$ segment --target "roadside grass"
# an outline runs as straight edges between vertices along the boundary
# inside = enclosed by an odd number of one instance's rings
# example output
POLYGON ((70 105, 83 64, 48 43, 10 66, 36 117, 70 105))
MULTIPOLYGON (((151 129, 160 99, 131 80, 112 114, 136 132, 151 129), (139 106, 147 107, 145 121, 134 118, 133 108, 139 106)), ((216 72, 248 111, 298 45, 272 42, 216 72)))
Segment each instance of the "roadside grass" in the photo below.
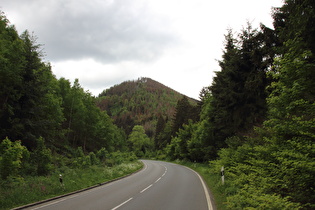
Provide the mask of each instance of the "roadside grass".
POLYGON ((211 195, 209 196, 213 197, 213 199, 215 203, 215 208, 219 210, 225 210, 227 209, 226 204, 229 188, 230 188, 228 180, 225 181, 224 185, 222 184, 220 171, 219 171, 213 167, 212 168, 209 164, 203 163, 194 163, 186 161, 177 160, 172 162, 185 166, 194 170, 200 174, 206 183, 210 191, 211 195))
POLYGON ((88 166, 84 168, 78 168, 72 169, 67 167, 63 167, 49 176, 34 177, 14 178, 3 181, 0 182, 0 209, 9 209, 42 200, 50 198, 75 191, 93 186, 102 183, 128 175, 142 168, 143 166, 142 162, 138 161, 134 161, 132 162, 124 163, 110 167, 106 167, 98 165, 88 166), (59 179, 59 174, 62 174, 63 180, 63 185, 60 184, 59 179))

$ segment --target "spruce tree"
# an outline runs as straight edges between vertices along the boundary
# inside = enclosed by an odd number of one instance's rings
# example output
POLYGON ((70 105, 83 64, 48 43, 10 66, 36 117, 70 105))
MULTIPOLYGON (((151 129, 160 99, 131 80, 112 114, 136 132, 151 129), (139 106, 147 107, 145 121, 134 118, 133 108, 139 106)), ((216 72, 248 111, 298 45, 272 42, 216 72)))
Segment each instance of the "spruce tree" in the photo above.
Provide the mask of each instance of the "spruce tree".
POLYGON ((267 66, 263 61, 265 56, 262 50, 263 40, 257 30, 253 30, 250 25, 239 35, 239 40, 234 38, 231 29, 226 36, 226 43, 222 61, 218 62, 222 71, 217 72, 210 89, 213 98, 211 102, 213 109, 210 120, 213 127, 213 132, 216 143, 216 147, 221 147, 225 146, 225 139, 235 135, 241 136, 249 134, 254 125, 260 125, 265 118, 266 110, 266 97, 265 88, 268 83, 266 76, 267 66))
POLYGON ((174 116, 173 120, 172 129, 172 135, 175 136, 177 131, 182 128, 184 124, 188 124, 189 119, 194 120, 192 121, 197 121, 199 117, 199 111, 197 106, 195 106, 191 105, 187 97, 185 96, 183 96, 183 98, 179 100, 178 101, 176 107, 174 116))
POLYGON ((166 122, 165 121, 162 115, 159 115, 157 122, 155 134, 154 141, 155 139, 155 148, 157 149, 161 149, 162 147, 163 141, 161 133, 164 131, 166 122))
POLYGON ((213 111, 210 115, 210 120, 213 125, 213 133, 215 134, 214 138, 216 142, 215 146, 220 147, 225 146, 224 141, 227 137, 235 134, 237 127, 236 121, 241 120, 240 116, 233 116, 236 105, 241 102, 238 97, 242 90, 240 74, 238 74, 238 70, 240 67, 240 54, 238 49, 236 45, 236 39, 234 39, 231 29, 225 37, 226 41, 225 50, 223 56, 223 60, 219 62, 220 68, 221 66, 221 71, 217 72, 215 77, 213 78, 213 82, 210 88, 211 94, 213 97, 209 105, 213 107, 213 111))
POLYGON ((14 26, 9 26, 9 20, 5 17, 4 13, 0 11, 0 77, 0 137, 1 141, 8 136, 12 127, 15 122, 14 121, 15 109, 21 96, 20 90, 23 88, 22 82, 22 78, 23 66, 25 61, 23 51, 23 42, 20 38, 14 26))

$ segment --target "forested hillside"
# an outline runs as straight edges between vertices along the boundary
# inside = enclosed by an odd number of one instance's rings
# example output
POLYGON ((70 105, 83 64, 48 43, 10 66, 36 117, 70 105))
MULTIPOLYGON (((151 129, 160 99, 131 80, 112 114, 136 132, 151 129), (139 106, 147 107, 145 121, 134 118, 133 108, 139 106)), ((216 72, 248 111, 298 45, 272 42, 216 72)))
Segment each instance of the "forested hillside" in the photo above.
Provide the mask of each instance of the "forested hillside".
MULTIPOLYGON (((159 117, 162 117, 165 121, 169 121, 173 120, 178 100, 182 99, 184 96, 176 91, 160 83, 149 78, 140 78, 137 80, 127 81, 103 91, 97 99, 97 105, 103 110, 107 111, 108 115, 111 116, 117 126, 123 128, 128 136, 135 125, 142 125, 144 128, 147 135, 151 138, 155 136, 157 122, 159 117)), ((198 101, 190 98, 189 102, 192 106, 196 106, 198 101)), ((198 110, 191 110, 193 116, 198 115, 198 110)))

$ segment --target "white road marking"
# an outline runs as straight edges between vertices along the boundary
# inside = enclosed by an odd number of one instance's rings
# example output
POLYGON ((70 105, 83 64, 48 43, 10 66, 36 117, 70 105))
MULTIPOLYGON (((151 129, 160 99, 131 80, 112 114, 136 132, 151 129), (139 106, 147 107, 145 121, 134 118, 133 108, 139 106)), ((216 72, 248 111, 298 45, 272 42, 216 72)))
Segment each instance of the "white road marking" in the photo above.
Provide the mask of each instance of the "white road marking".
POLYGON ((141 191, 140 193, 142 193, 154 185, 152 184, 150 185, 141 191))
POLYGON ((156 183, 161 180, 162 177, 158 178, 155 182, 156 183))
POLYGON ((52 202, 49 203, 38 207, 32 208, 30 209, 34 210, 39 209, 52 205, 65 201, 65 200, 74 198, 80 195, 78 194, 74 194, 76 195, 70 195, 70 196, 56 201, 52 202))
POLYGON ((205 183, 204 182, 201 176, 195 171, 190 168, 189 168, 185 166, 183 166, 190 170, 194 172, 199 178, 201 182, 204 189, 205 194, 208 206, 208 210, 213 210, 212 204, 210 198, 210 196, 205 183))
POLYGON ((144 172, 147 168, 147 165, 144 161, 143 163, 145 167, 144 166, 143 170, 144 172))
POLYGON ((42 208, 55 204, 63 201, 67 199, 61 199, 63 200, 56 201, 42 206, 34 208, 31 209, 34 210, 42 208))
POLYGON ((130 198, 124 202, 117 206, 112 209, 113 210, 115 210, 119 208, 128 202, 133 199, 132 197, 130 198))
POLYGON ((165 176, 167 171, 167 168, 164 173, 163 173, 161 177, 165 176))

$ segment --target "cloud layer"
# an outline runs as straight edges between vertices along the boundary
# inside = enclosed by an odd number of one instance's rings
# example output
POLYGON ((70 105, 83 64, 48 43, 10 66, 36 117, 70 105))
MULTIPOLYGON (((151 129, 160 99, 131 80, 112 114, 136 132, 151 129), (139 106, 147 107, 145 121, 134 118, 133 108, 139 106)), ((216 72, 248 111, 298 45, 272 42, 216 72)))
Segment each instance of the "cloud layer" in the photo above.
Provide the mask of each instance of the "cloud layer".
POLYGON ((23 14, 21 22, 32 27, 41 40, 45 40, 45 49, 51 61, 75 60, 93 58, 99 62, 104 63, 111 63, 136 60, 146 62, 157 59, 163 52, 167 48, 176 44, 179 40, 164 20, 152 14, 144 1, 127 1, 123 0, 109 1, 96 0, 92 1, 80 0, 69 0, 65 1, 51 0, 40 1, 36 0, 9 0, 4 3, 11 8, 19 8, 19 12, 23 14))
POLYGON ((220 69, 216 60, 221 59, 224 37, 228 28, 233 28, 237 33, 247 21, 252 22, 254 27, 258 27, 260 22, 271 26, 271 6, 281 6, 282 0, 266 0, 262 1, 244 0, 223 0, 217 1, 203 0, 51 0, 1 0, 0 9, 4 11, 8 18, 16 27, 20 33, 26 29, 38 36, 38 44, 44 44, 45 59, 52 63, 52 69, 57 78, 64 77, 72 82, 77 77, 82 86, 97 95, 103 90, 126 80, 132 80, 141 77, 150 77, 178 91, 191 97, 197 98, 202 87, 211 85, 213 74, 220 69))

